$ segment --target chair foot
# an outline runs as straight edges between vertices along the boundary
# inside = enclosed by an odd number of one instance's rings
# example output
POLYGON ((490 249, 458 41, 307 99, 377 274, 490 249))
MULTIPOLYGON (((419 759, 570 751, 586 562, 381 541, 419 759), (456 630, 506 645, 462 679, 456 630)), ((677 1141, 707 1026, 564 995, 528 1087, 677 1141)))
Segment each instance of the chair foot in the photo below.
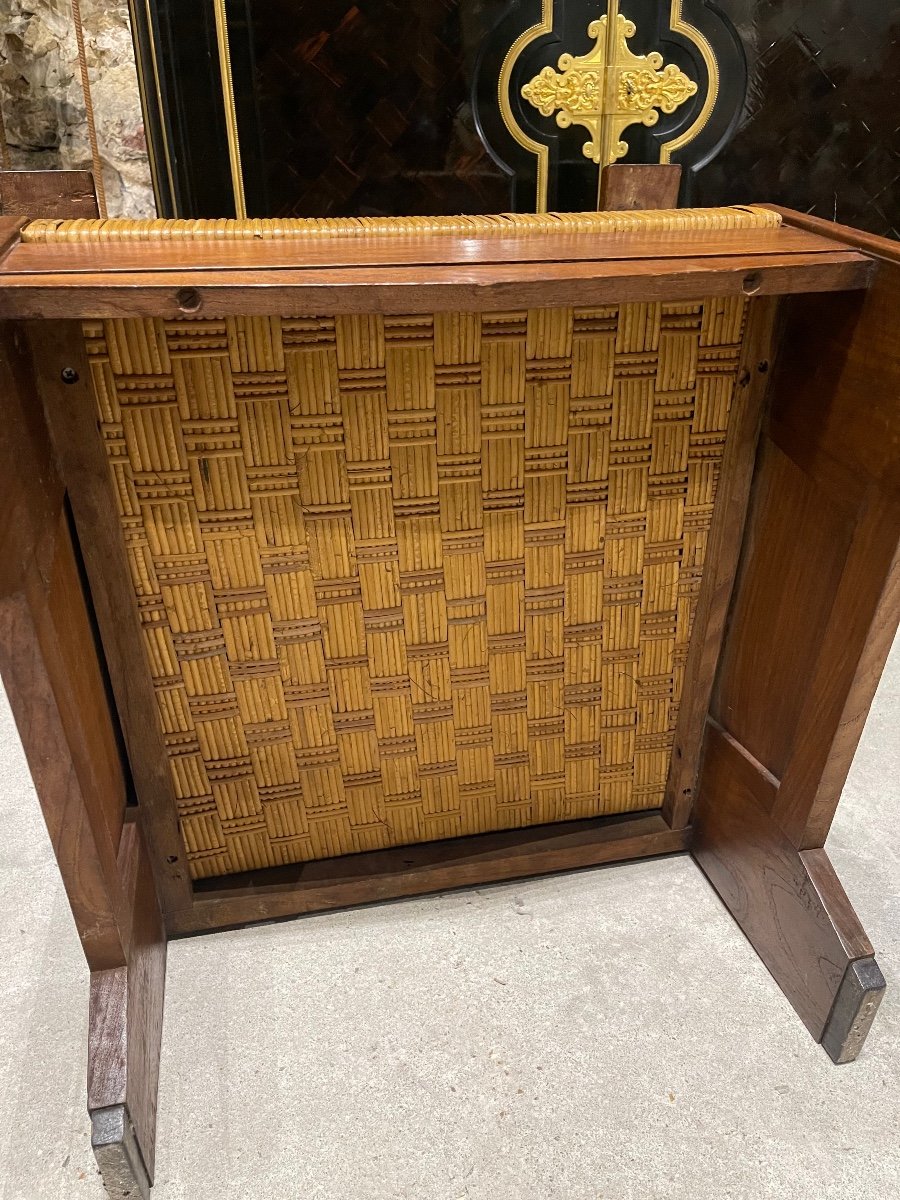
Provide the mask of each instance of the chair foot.
POLYGON ((91 1113, 92 1127, 92 1146, 105 1188, 111 1200, 149 1200, 151 1183, 127 1108, 123 1103, 110 1107, 96 1110, 91 1113))
POLYGON ((849 963, 847 968, 822 1037, 822 1044, 834 1063, 840 1064, 856 1061, 875 1018, 886 988, 885 979, 875 959, 871 957, 849 963))
POLYGON ((107 1190, 115 1200, 147 1200, 155 1169, 156 1111, 164 1000, 166 946, 148 859, 137 825, 129 823, 124 830, 119 858, 136 908, 128 948, 128 965, 91 972, 90 993, 87 1096, 94 1152, 107 1190))

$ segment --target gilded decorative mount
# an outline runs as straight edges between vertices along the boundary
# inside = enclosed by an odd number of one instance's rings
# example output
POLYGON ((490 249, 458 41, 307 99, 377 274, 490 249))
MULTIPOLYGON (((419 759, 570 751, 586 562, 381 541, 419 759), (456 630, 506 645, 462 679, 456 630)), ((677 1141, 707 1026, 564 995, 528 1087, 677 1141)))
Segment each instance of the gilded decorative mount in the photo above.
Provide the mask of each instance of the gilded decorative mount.
POLYGON ((635 55, 626 43, 636 32, 635 24, 611 8, 611 13, 591 23, 587 32, 597 43, 587 55, 576 57, 566 53, 558 59, 559 72, 548 66, 522 88, 522 96, 545 116, 556 114, 556 122, 562 129, 578 123, 589 131, 591 139, 583 145, 583 154, 602 167, 626 155, 630 147, 622 138, 624 130, 638 122, 650 127, 659 121, 659 110, 669 115, 698 92, 698 85, 673 64, 664 67, 662 54, 635 55))

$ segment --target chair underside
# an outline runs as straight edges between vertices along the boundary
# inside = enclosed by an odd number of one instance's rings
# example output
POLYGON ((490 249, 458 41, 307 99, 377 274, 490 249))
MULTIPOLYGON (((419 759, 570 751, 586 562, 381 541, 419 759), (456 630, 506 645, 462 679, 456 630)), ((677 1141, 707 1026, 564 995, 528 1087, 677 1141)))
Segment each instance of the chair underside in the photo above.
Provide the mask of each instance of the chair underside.
POLYGON ((884 990, 871 945, 822 847, 897 622, 900 524, 896 470, 900 269, 892 245, 795 214, 732 212, 433 220, 426 227, 236 223, 0 222, 0 466, 11 493, 0 526, 0 663, 92 976, 88 1094, 98 1160, 111 1188, 143 1195, 154 1172, 156 1096, 167 938, 315 911, 689 849, 812 1034, 837 1062, 856 1057, 884 990))

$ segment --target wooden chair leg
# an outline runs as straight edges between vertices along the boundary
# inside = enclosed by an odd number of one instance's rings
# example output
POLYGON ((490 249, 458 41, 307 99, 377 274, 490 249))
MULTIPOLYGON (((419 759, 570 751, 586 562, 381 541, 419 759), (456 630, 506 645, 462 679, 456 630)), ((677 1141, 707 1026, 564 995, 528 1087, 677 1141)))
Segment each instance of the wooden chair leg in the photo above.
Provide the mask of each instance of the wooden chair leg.
POLYGON ((88 1095, 98 1161, 114 1196, 126 1196, 132 1178, 136 1196, 145 1194, 153 1175, 157 1085, 163 1002, 166 941, 153 873, 135 806, 130 806, 127 764, 122 760, 67 515, 64 489, 56 471, 22 339, 9 326, 0 326, 0 473, 5 488, 0 537, 0 666, 91 974, 88 1095))
MULTIPOLYGON (((900 256, 888 242, 878 244, 879 270, 870 289, 859 297, 806 295, 784 303, 782 346, 775 357, 738 572, 708 713, 694 819, 696 859, 810 1030, 837 1063, 858 1056, 885 987, 873 951, 823 848, 900 616, 900 491, 896 449, 900 441, 900 256)), ((860 245, 860 235, 789 213, 787 221, 860 245)), ((681 793, 690 799, 690 778, 681 793)))
MULTIPOLYGON (((0 324, 0 474, 5 488, 0 527, 0 666, 91 974, 88 1068, 88 1100, 94 1152, 106 1187, 113 1200, 148 1197, 154 1171, 157 1086, 164 993, 166 942, 155 884, 136 809, 128 806, 127 768, 119 753, 117 738, 67 516, 65 489, 60 480, 33 382, 33 371, 21 332, 7 323, 0 324)), ((91 176, 85 173, 24 172, 4 175, 0 187, 0 213, 73 217, 97 215, 91 176)))
POLYGON ((157 1093, 164 998, 166 947, 150 867, 137 824, 125 825, 119 859, 123 877, 133 900, 134 922, 127 966, 91 972, 88 1072, 88 1107, 92 1123, 92 1145, 107 1190, 115 1200, 129 1196, 147 1198, 154 1177, 157 1093))
POLYGON ((778 782, 733 739, 715 725, 708 726, 693 851, 696 860, 812 1034, 837 1064, 853 1061, 859 1054, 883 996, 885 983, 869 941, 824 850, 797 850, 770 814, 778 791, 778 782))

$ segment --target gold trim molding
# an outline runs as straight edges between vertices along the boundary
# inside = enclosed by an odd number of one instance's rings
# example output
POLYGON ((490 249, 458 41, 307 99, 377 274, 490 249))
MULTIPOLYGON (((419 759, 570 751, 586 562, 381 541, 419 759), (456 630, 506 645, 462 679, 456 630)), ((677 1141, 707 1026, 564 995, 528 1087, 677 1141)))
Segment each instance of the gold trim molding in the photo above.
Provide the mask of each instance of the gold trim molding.
POLYGON ((661 147, 660 162, 666 164, 670 162, 672 154, 680 150, 696 138, 708 123, 718 99, 720 88, 720 75, 718 63, 711 45, 702 32, 688 22, 683 17, 683 0, 671 0, 670 29, 681 34, 696 46, 706 68, 708 80, 707 92, 704 104, 694 123, 681 135, 661 147))
POLYGON ((554 0, 542 0, 542 12, 541 21, 525 30, 514 42, 508 51, 501 66, 498 83, 498 103, 504 125, 517 143, 537 158, 535 212, 542 213, 547 212, 549 169, 549 147, 526 134, 515 119, 510 102, 511 75, 517 61, 526 48, 541 36, 552 32, 554 17, 554 0))
POLYGON ((227 16, 224 0, 213 0, 225 117, 236 217, 241 219, 246 217, 246 204, 231 60, 227 16))

